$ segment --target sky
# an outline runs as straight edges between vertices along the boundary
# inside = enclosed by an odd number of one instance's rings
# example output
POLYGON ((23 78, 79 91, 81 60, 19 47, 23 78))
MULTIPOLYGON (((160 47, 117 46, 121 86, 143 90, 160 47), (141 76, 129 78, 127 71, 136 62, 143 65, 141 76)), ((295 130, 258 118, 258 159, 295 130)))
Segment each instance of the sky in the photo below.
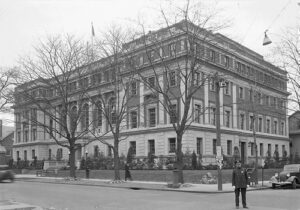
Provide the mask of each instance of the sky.
MULTIPOLYGON (((40 40, 49 35, 66 34, 74 34, 86 41, 89 41, 91 36, 91 23, 93 23, 96 36, 112 23, 126 25, 131 23, 138 19, 142 19, 147 22, 150 27, 158 17, 158 10, 160 7, 167 8, 170 2, 174 5, 181 5, 186 1, 182 0, 92 0, 0 0, 0 67, 11 67, 17 65, 18 57, 30 54, 34 45, 40 40)), ((231 26, 221 33, 228 36, 238 42, 264 56, 270 55, 272 48, 287 27, 295 27, 300 26, 300 6, 297 5, 300 0, 197 0, 200 2, 219 11, 222 20, 222 18, 231 20, 231 26), (262 46, 264 31, 268 29, 268 35, 273 42, 272 45, 262 46)), ((0 114, 0 118, 6 119, 7 115, 0 114)), ((9 124, 9 119, 3 122, 9 124)))

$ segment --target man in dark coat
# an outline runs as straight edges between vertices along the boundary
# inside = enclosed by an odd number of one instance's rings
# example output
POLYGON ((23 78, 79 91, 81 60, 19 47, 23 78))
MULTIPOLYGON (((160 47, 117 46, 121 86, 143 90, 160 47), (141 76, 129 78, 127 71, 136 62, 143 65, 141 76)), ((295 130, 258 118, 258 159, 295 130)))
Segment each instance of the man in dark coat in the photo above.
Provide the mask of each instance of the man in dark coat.
POLYGON ((246 170, 241 168, 241 163, 238 159, 238 161, 235 161, 235 169, 233 170, 232 179, 232 185, 235 189, 235 200, 237 210, 239 207, 239 197, 241 191, 242 198, 242 202, 243 208, 248 208, 246 204, 246 190, 248 182, 248 176, 246 170))
POLYGON ((127 181, 127 179, 132 180, 131 174, 129 170, 129 165, 127 162, 125 165, 125 181, 127 181))

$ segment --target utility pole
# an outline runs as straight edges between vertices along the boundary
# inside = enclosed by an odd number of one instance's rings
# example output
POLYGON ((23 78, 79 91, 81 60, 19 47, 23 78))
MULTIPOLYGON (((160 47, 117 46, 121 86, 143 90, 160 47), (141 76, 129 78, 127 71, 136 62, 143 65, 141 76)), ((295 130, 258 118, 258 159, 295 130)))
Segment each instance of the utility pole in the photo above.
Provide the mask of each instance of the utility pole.
POLYGON ((215 81, 215 86, 216 92, 215 96, 216 104, 216 128, 217 146, 217 155, 216 159, 218 164, 218 191, 222 191, 222 160, 221 141, 220 122, 220 100, 219 96, 220 90, 220 83, 219 79, 218 74, 216 74, 215 81))
POLYGON ((258 163, 258 153, 256 139, 256 130, 255 125, 256 115, 257 114, 253 113, 252 123, 253 137, 254 141, 255 157, 255 163, 254 167, 255 179, 255 183, 257 186, 258 182, 258 173, 257 169, 258 163))

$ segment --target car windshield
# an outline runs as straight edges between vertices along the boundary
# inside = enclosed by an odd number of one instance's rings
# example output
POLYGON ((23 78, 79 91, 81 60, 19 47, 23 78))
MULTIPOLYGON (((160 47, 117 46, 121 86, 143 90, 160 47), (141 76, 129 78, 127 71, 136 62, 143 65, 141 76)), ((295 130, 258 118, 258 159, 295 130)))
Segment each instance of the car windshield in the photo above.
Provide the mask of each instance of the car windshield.
POLYGON ((299 171, 299 166, 291 165, 288 165, 284 166, 284 171, 299 171))

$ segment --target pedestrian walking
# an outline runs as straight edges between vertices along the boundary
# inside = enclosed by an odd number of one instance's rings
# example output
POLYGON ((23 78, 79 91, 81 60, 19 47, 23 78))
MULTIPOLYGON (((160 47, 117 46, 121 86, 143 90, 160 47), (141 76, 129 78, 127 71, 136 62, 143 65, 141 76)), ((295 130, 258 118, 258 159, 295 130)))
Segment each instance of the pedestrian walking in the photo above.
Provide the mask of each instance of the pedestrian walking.
POLYGON ((130 173, 129 169, 129 165, 127 162, 125 165, 125 180, 126 182, 128 178, 130 181, 132 181, 131 173, 130 173))
POLYGON ((248 208, 246 202, 246 190, 248 182, 248 178, 247 171, 241 167, 241 161, 237 160, 236 162, 235 160, 235 169, 233 170, 232 177, 232 186, 234 187, 235 195, 235 200, 236 208, 239 209, 239 196, 241 192, 242 198, 242 202, 243 208, 249 209, 248 208))

